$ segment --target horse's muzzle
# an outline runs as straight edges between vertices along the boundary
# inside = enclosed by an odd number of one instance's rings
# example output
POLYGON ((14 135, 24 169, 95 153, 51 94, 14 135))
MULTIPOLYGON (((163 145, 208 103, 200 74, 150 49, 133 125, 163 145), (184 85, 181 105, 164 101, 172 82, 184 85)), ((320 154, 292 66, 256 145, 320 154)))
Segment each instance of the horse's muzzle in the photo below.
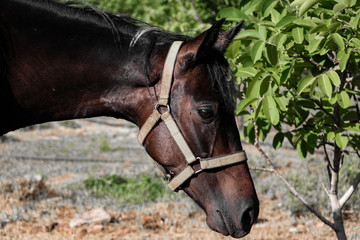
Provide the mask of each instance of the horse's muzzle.
POLYGON ((230 213, 230 214, 220 210, 216 210, 211 214, 207 216, 207 223, 209 228, 226 236, 230 235, 235 238, 242 238, 250 232, 252 226, 255 222, 258 216, 259 210, 259 204, 255 202, 254 204, 251 204, 243 209, 238 216, 234 216, 235 211, 230 213))

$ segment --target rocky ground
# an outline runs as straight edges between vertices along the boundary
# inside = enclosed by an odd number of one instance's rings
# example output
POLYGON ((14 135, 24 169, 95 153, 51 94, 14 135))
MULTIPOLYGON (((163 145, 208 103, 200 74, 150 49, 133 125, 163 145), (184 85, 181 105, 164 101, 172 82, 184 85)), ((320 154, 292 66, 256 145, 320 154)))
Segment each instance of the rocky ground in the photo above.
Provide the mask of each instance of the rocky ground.
MULTIPOLYGON (((128 205, 119 207, 116 201, 110 198, 97 198, 91 195, 81 186, 82 182, 90 176, 100 176, 106 174, 116 174, 122 176, 136 176, 144 171, 150 173, 158 171, 136 140, 137 128, 127 122, 106 118, 94 118, 94 119, 49 123, 9 133, 1 138, 0 151, 0 239, 229 239, 207 229, 205 215, 188 197, 181 193, 155 203, 146 203, 139 205, 128 205), (93 223, 72 227, 70 221, 93 209, 102 209, 109 214, 108 220, 98 223, 93 223)), ((245 239, 335 239, 333 232, 316 218, 302 214, 293 214, 283 208, 282 200, 276 192, 262 192, 263 187, 258 187, 261 206, 260 216, 252 231, 245 239)), ((350 209, 345 216, 345 223, 349 239, 360 239, 359 213, 350 209)), ((245 145, 249 158, 249 165, 257 166, 254 160, 260 158, 258 152, 251 145, 245 145)), ((271 154, 274 159, 290 159, 296 152, 287 149, 271 154)), ((282 160, 280 166, 285 172, 290 163, 282 160)))

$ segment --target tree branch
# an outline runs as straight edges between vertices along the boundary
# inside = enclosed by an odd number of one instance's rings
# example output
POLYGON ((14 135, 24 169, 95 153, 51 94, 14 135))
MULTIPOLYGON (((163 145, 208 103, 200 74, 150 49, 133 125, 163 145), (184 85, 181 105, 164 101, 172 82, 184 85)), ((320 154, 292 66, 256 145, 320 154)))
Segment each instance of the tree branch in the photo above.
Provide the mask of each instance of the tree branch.
POLYGON ((331 171, 333 168, 331 164, 330 159, 328 155, 328 153, 326 148, 326 144, 324 141, 323 145, 325 156, 326 165, 328 173, 329 180, 331 181, 331 171))
POLYGON ((360 120, 360 113, 359 104, 359 100, 355 95, 354 93, 353 97, 355 102, 355 106, 358 118, 359 122, 360 120))
POLYGON ((319 67, 325 70, 329 70, 330 69, 316 62, 309 58, 308 58, 305 56, 300 52, 295 49, 294 50, 295 52, 300 55, 301 58, 306 61, 316 66, 317 67, 319 67))
POLYGON ((358 173, 356 177, 353 181, 350 187, 341 198, 339 201, 340 207, 343 208, 346 203, 350 198, 355 191, 358 186, 360 182, 360 173, 358 173))
POLYGON ((321 110, 328 116, 333 119, 335 124, 336 124, 337 127, 340 127, 340 124, 335 117, 326 110, 323 106, 322 102, 319 101, 315 99, 311 98, 311 101, 315 103, 320 109, 321 110))
POLYGON ((336 57, 336 52, 334 51, 332 51, 333 57, 328 53, 327 54, 328 58, 333 62, 334 66, 338 65, 339 63, 339 61, 336 57))
MULTIPOLYGON (((340 164, 342 153, 340 147, 335 144, 334 147, 334 154, 333 163, 331 171, 332 174, 331 175, 330 193, 336 196, 337 196, 338 192, 338 181, 339 176, 340 164)), ((334 106, 334 117, 336 122, 340 121, 340 107, 338 103, 335 103, 334 106)))
POLYGON ((272 170, 285 184, 289 189, 292 194, 296 197, 314 214, 322 221, 329 226, 334 230, 335 230, 335 225, 324 217, 318 211, 308 204, 308 203, 295 189, 275 168, 273 164, 261 147, 260 148, 259 142, 258 127, 256 121, 252 121, 254 122, 255 136, 255 141, 254 145, 261 154, 265 159, 272 170))

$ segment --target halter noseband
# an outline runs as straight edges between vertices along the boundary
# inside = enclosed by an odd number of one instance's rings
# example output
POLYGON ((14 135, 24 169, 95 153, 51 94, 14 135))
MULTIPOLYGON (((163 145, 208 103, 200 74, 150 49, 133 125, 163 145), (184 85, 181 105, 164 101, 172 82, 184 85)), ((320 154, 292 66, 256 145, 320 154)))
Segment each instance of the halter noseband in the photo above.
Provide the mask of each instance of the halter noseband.
POLYGON ((148 135, 157 123, 158 121, 163 120, 179 148, 183 154, 188 164, 181 172, 174 176, 170 176, 164 168, 160 164, 156 164, 167 179, 169 188, 173 191, 177 191, 186 180, 206 169, 211 169, 242 162, 248 160, 244 150, 235 153, 211 158, 201 158, 195 156, 188 145, 174 119, 170 113, 170 107, 168 103, 172 81, 174 68, 178 52, 183 41, 175 41, 170 48, 164 65, 160 95, 159 99, 152 113, 148 118, 140 129, 138 135, 138 142, 142 145, 148 135), (168 111, 161 113, 159 111, 159 106, 167 107, 168 111), (195 169, 195 165, 198 165, 199 163, 201 168, 195 169))

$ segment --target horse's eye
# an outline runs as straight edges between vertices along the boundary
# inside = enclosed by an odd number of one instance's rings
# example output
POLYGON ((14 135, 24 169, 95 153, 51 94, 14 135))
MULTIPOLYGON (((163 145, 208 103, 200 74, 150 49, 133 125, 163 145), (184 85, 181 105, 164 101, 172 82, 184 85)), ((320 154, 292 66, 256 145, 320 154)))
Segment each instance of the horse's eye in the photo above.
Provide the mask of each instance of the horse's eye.
POLYGON ((213 119, 214 117, 214 113, 213 109, 209 108, 200 108, 202 109, 198 109, 198 112, 201 118, 203 118, 205 120, 209 121, 213 119))

